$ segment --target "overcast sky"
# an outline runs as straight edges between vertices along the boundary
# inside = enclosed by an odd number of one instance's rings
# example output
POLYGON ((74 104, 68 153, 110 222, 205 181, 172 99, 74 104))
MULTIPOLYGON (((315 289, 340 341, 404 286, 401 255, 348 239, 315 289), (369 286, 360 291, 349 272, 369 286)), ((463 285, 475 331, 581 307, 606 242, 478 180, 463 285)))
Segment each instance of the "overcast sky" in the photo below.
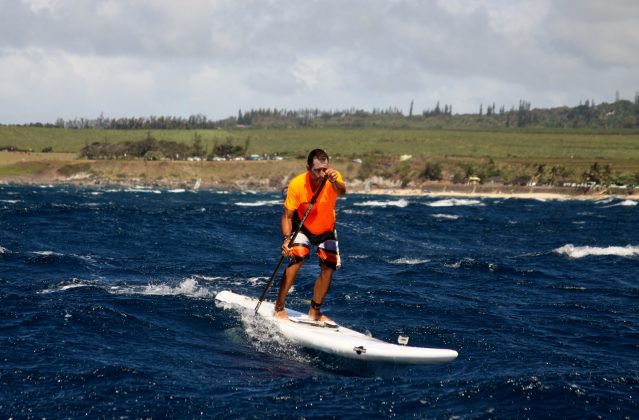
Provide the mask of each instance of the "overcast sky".
POLYGON ((416 113, 440 104, 452 104, 454 113, 478 112, 480 103, 511 107, 524 98, 534 107, 573 106, 587 99, 598 103, 614 101, 617 90, 622 98, 633 100, 639 85, 639 0, 174 0, 0 0, 0 123, 53 122, 58 118, 97 117, 102 111, 107 117, 203 114, 214 120, 237 115, 238 109, 269 108, 338 110, 351 108, 366 109, 397 107, 407 113, 412 99, 416 113))

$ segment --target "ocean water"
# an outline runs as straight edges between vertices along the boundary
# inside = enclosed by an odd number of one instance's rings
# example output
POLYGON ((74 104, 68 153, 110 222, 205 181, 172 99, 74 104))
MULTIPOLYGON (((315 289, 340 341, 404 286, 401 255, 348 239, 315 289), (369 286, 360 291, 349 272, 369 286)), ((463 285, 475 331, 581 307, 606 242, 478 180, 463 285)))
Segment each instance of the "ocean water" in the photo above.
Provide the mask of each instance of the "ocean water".
MULTIPOLYGON (((455 361, 442 365, 404 367, 358 364, 299 349, 253 318, 215 306, 214 295, 226 288, 258 297, 279 258, 281 198, 278 194, 247 194, 207 191, 0 186, 0 418, 116 417, 347 418, 373 417, 462 418, 639 418, 639 208, 633 200, 553 201, 349 195, 338 202, 338 231, 344 267, 336 273, 325 307, 326 314, 346 326, 394 343, 399 334, 410 336, 410 345, 451 348, 460 352, 455 361)), ((301 271, 287 306, 305 311, 318 266, 313 258, 301 271)))

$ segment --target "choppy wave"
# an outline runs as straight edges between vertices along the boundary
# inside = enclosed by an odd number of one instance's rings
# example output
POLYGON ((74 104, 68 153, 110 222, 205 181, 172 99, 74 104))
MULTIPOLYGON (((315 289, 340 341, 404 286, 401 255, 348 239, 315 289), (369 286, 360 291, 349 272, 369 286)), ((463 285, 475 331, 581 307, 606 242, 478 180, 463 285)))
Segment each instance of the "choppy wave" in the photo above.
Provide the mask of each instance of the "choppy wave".
POLYGON ((373 200, 354 204, 355 206, 372 207, 384 207, 382 208, 390 207, 394 207, 403 208, 408 206, 409 202, 403 198, 398 200, 381 201, 373 200))
POLYGON ((46 294, 66 291, 68 290, 86 287, 95 286, 95 283, 90 281, 84 281, 82 280, 74 279, 70 282, 64 282, 52 287, 45 289, 40 292, 42 294, 46 294))
POLYGON ((415 265, 427 263, 431 261, 430 259, 408 258, 400 258, 388 262, 391 264, 400 265, 415 265))
POLYGON ((265 283, 265 281, 269 279, 268 277, 258 276, 256 277, 252 277, 248 279, 247 280, 248 284, 255 286, 265 283))
POLYGON ((444 262, 443 265, 448 268, 456 269, 476 269, 474 268, 485 269, 490 271, 494 271, 498 269, 497 264, 490 262, 484 262, 478 261, 473 258, 467 257, 460 259, 461 260, 444 262))
POLYGON ((238 206, 253 207, 272 206, 277 205, 281 205, 283 204, 281 200, 260 200, 262 201, 248 202, 239 202, 233 203, 238 206))
POLYGON ((142 187, 136 187, 132 188, 128 188, 120 191, 127 192, 146 193, 161 194, 161 190, 155 190, 149 189, 142 187))
MULTIPOLYGON (((223 411, 241 419, 264 411, 280 417, 338 417, 346 411, 353 417, 464 417, 471 413, 486 417, 515 418, 632 416, 638 408, 634 395, 638 378, 628 373, 636 359, 636 267, 639 243, 633 224, 638 207, 629 205, 605 209, 632 196, 601 203, 573 199, 563 203, 458 197, 482 201, 486 207, 430 207, 425 204, 452 197, 406 197, 349 195, 337 208, 346 264, 327 296, 326 315, 354 329, 366 326, 381 340, 393 342, 398 334, 411 335, 411 345, 460 349, 458 360, 445 366, 393 367, 388 379, 345 358, 301 350, 285 342, 248 308, 245 315, 217 307, 212 296, 226 289, 258 297, 272 271, 276 257, 268 244, 280 207, 236 207, 234 203, 278 199, 271 193, 252 196, 204 190, 197 193, 151 195, 119 192, 97 197, 84 187, 57 187, 49 191, 34 187, 2 186, 2 198, 24 200, 18 204, 1 203, 3 224, 0 253, 0 301, 2 305, 2 413, 44 417, 52 411, 51 395, 57 395, 54 409, 63 417, 81 417, 90 411, 95 417, 144 415, 148 417, 211 417, 223 411), (579 250, 617 255, 572 259, 565 244, 579 250), (369 200, 386 201, 387 208, 354 205, 369 200), (404 209, 387 203, 402 197, 410 202, 404 209), (489 354, 492 363, 476 364, 477 354, 489 354), (618 256, 609 245, 616 245, 631 257, 618 256), (555 337, 581 337, 567 343, 555 337), (68 204, 61 211, 50 203, 68 204), (98 211, 89 205, 103 203, 98 211)), ((314 255, 300 273, 288 300, 290 307, 307 310, 318 268, 314 255)), ((265 303, 275 300, 281 271, 265 303)), ((447 202, 468 205, 468 201, 447 202)))
POLYGON ((64 256, 64 254, 58 252, 47 250, 43 251, 33 251, 30 253, 37 255, 46 257, 53 256, 64 256))
POLYGON ((624 200, 616 204, 612 205, 613 206, 635 206, 639 203, 637 201, 626 199, 628 200, 624 200))
POLYGON ((177 285, 166 284, 164 283, 143 285, 139 286, 113 286, 108 290, 112 293, 119 294, 134 294, 154 296, 183 296, 199 298, 205 298, 214 296, 214 293, 207 288, 200 285, 197 280, 193 278, 185 279, 177 285))
POLYGON ((464 206, 485 206, 481 201, 472 199, 456 199, 446 199, 435 201, 436 202, 425 203, 425 205, 432 207, 441 207, 464 206))
POLYGON ((571 285, 565 284, 560 284, 552 287, 555 289, 570 291, 578 291, 580 292, 585 291, 588 289, 586 287, 582 286, 571 285))
POLYGON ((193 278, 197 280, 202 280, 210 282, 215 282, 227 280, 229 279, 229 277, 223 276, 214 276, 198 275, 194 275, 193 278))
POLYGON ((567 244, 552 251, 561 255, 565 255, 571 258, 581 258, 591 256, 611 256, 632 257, 639 256, 639 246, 628 245, 624 247, 618 246, 601 247, 581 246, 575 246, 571 244, 567 244))
POLYGON ((255 316, 252 310, 244 310, 239 313, 243 327, 244 333, 249 339, 251 346, 257 351, 273 355, 290 360, 303 363, 312 363, 313 359, 306 353, 286 339, 274 323, 270 322, 265 322, 260 318, 255 316))
POLYGON ((434 214, 430 216, 437 219, 455 220, 459 219, 460 216, 459 215, 455 215, 439 213, 438 214, 434 214))
POLYGON ((370 210, 360 210, 349 209, 345 209, 340 211, 340 213, 342 213, 352 215, 371 215, 374 213, 370 210))
POLYGON ((42 250, 40 251, 30 251, 29 253, 37 256, 36 259, 41 259, 46 261, 62 259, 66 259, 67 258, 72 259, 76 259, 91 263, 95 263, 96 261, 94 257, 89 255, 67 254, 61 253, 56 251, 46 250, 42 250))
MULTIPOLYGON (((619 207, 632 207, 637 206, 638 202, 634 200, 627 199, 605 206, 602 207, 604 208, 619 207)), ((606 204, 613 203, 616 199, 612 198, 611 199, 599 201, 595 202, 598 204, 606 204)))

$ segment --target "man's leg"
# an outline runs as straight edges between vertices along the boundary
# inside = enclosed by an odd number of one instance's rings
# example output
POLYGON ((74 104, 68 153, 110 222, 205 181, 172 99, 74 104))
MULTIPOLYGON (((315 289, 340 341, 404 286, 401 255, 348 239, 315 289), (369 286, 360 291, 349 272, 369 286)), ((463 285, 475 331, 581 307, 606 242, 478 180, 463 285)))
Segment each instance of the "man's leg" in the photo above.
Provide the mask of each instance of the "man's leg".
POLYGON ((278 296, 277 300, 275 304, 275 312, 274 317, 282 319, 289 319, 284 309, 286 297, 296 278, 298 272, 301 267, 304 263, 304 260, 300 260, 288 266, 284 272, 282 278, 279 289, 278 296))
MULTIPOLYGON (((320 273, 314 285, 313 300, 318 306, 322 304, 331 284, 334 268, 329 267, 323 263, 320 266, 320 273)), ((321 313, 318 307, 311 306, 308 315, 310 319, 325 321, 330 321, 330 319, 321 313)))

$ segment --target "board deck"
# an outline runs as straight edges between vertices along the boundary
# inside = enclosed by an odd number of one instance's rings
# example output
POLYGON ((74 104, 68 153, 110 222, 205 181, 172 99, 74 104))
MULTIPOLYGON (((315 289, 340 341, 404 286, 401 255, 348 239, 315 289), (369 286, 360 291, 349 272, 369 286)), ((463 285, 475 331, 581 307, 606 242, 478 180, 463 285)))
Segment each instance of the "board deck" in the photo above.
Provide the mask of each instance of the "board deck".
MULTIPOLYGON (((260 307, 258 315, 268 322, 276 326, 285 337, 292 342, 301 346, 347 358, 375 362, 387 362, 401 364, 432 364, 449 362, 459 356, 455 350, 435 348, 415 347, 388 343, 337 324, 311 320, 307 315, 291 309, 285 308, 290 320, 281 320, 273 317, 274 307, 273 303, 264 301, 260 307)), ((257 299, 227 291, 221 291, 216 296, 216 301, 226 307, 238 310, 253 312, 257 304, 257 299)))

